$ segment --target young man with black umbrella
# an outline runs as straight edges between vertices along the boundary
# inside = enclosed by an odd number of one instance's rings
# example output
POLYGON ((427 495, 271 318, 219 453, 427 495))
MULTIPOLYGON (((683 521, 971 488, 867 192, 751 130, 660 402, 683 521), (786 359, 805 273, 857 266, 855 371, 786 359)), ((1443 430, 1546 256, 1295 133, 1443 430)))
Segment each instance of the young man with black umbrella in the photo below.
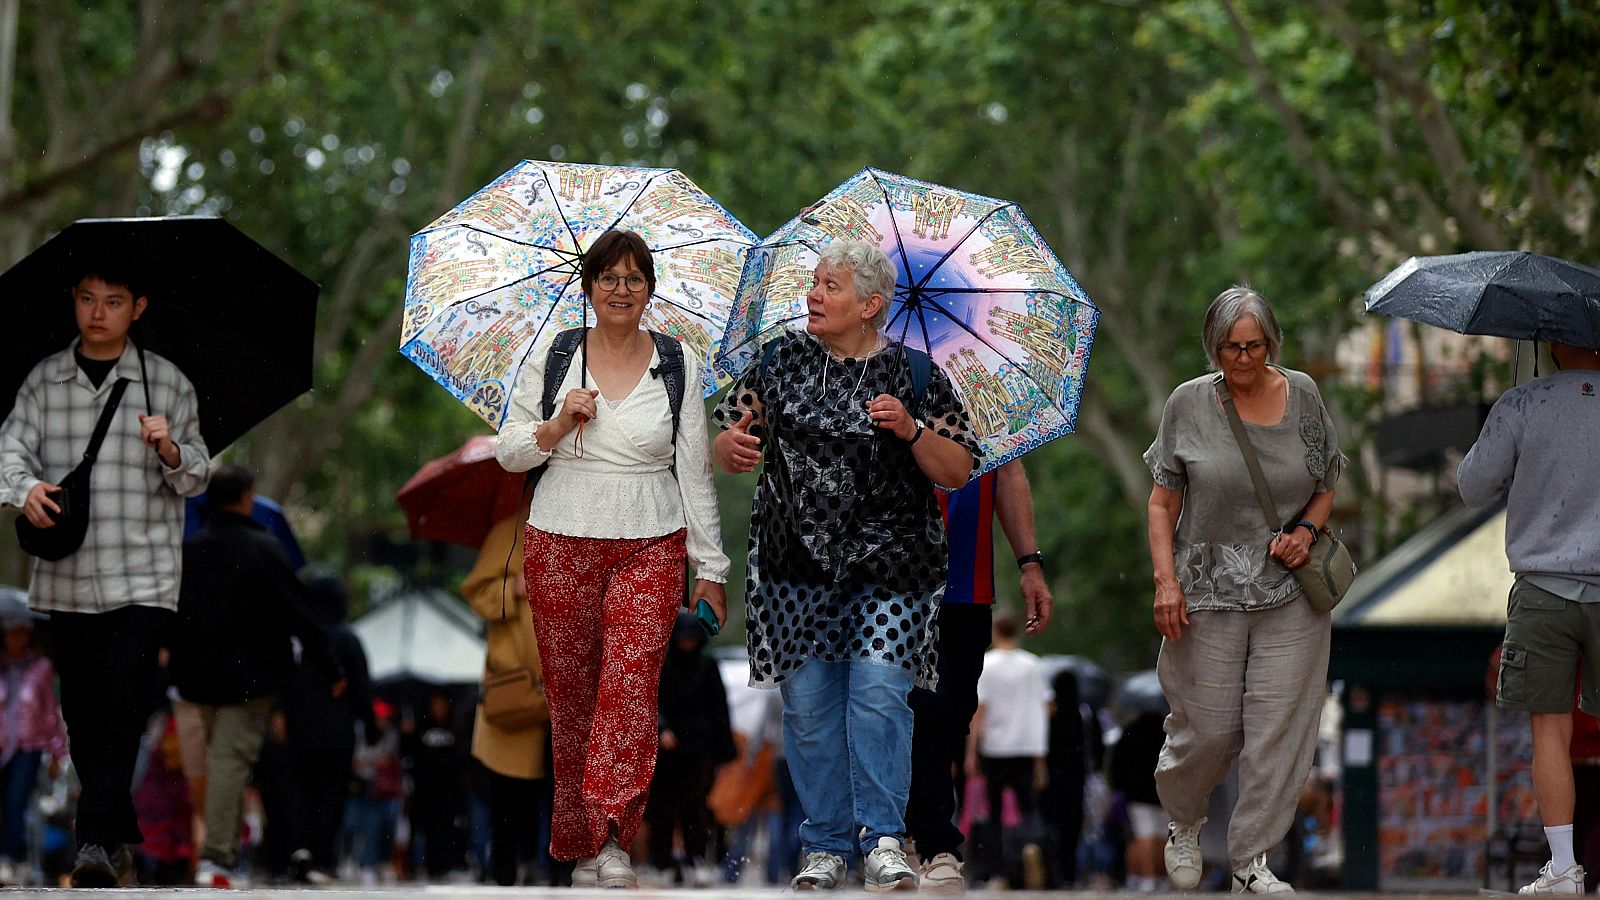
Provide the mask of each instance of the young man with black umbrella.
POLYGON ((130 269, 109 260, 82 269, 69 290, 80 338, 32 368, 0 430, 0 503, 17 508, 42 535, 68 519, 58 481, 81 463, 111 398, 117 400, 90 472, 88 495, 70 497, 69 503, 89 512, 82 545, 56 561, 36 560, 31 579, 30 606, 51 615, 46 629, 57 669, 72 761, 83 785, 75 821, 79 851, 71 879, 76 887, 111 887, 132 876, 128 844, 142 842, 129 787, 158 667, 157 655, 179 596, 184 497, 205 490, 212 460, 200 433, 195 389, 178 368, 157 354, 139 352, 128 332, 149 305, 130 269))

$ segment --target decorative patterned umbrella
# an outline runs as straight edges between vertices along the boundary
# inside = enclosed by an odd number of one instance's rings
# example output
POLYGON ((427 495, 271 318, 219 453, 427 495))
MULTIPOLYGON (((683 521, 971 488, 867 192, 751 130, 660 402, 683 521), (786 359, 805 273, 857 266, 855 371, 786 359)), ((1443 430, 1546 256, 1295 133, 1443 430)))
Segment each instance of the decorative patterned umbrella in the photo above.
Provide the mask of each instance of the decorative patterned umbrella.
POLYGON ((763 343, 806 315, 805 295, 821 250, 834 239, 857 239, 875 243, 887 253, 898 272, 887 332, 906 346, 928 352, 958 389, 986 452, 980 471, 985 472, 1072 430, 1100 312, 1015 203, 956 190, 868 167, 855 175, 751 249, 716 367, 734 377, 751 364, 763 343))
MULTIPOLYGON (((503 422, 516 376, 541 333, 583 325, 590 315, 579 283, 582 256, 601 234, 612 228, 637 231, 651 249, 659 282, 644 319, 645 326, 688 342, 706 360, 725 327, 746 251, 756 236, 677 170, 568 164, 524 160, 412 237, 400 351, 497 430, 503 422)), ((703 375, 706 394, 716 391, 718 383, 709 368, 703 375)))

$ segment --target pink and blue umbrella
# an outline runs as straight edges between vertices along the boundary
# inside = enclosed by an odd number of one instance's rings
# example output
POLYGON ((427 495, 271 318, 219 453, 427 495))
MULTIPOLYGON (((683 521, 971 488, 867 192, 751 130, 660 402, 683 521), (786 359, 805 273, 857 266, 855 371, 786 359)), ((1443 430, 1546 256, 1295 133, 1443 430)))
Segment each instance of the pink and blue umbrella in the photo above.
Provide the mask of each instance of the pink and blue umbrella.
POLYGON ((875 243, 886 252, 898 271, 887 331, 890 338, 930 354, 959 391, 986 452, 979 472, 986 472, 1073 430, 1100 311, 1015 203, 962 191, 867 167, 788 222, 747 254, 744 272, 715 364, 727 376, 736 376, 754 362, 761 345, 787 327, 804 327, 807 293, 820 252, 833 240, 854 239, 875 243))

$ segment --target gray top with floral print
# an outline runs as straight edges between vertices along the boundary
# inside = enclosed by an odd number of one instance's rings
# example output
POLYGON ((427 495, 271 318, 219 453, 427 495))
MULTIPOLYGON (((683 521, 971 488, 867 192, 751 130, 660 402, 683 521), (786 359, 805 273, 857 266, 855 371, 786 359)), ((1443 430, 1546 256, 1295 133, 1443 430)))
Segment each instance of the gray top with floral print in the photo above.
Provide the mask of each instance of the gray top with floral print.
POLYGON ((1212 610, 1250 611, 1274 608, 1289 602, 1302 591, 1290 572, 1266 554, 1274 529, 1298 519, 1313 494, 1332 490, 1347 462, 1338 447, 1333 425, 1313 379, 1298 371, 1273 367, 1288 379, 1289 395, 1285 417, 1275 425, 1245 424, 1277 507, 1279 523, 1266 523, 1248 469, 1213 388, 1214 374, 1182 383, 1168 399, 1156 439, 1143 456, 1158 485, 1185 493, 1174 541, 1175 571, 1189 611, 1212 610))

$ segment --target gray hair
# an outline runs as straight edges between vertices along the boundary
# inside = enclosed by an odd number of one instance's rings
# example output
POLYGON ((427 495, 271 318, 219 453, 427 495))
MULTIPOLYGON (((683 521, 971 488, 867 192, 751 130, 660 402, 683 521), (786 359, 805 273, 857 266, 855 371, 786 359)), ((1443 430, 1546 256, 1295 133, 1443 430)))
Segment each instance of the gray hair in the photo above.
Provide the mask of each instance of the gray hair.
POLYGON ((1262 295, 1246 285, 1235 285, 1220 293, 1210 304, 1205 317, 1203 331, 1203 343, 1210 370, 1217 371, 1221 369, 1217 347, 1227 341, 1232 328, 1245 316, 1254 318, 1263 331, 1267 346, 1267 361, 1275 364, 1281 349, 1283 334, 1269 301, 1262 295))
POLYGON ((822 251, 819 261, 835 269, 844 269, 850 272, 856 288, 858 300, 863 301, 873 294, 881 295, 884 302, 871 324, 876 329, 882 330, 888 319, 889 301, 893 298, 897 272, 886 254, 877 245, 857 240, 840 240, 829 243, 822 251))

